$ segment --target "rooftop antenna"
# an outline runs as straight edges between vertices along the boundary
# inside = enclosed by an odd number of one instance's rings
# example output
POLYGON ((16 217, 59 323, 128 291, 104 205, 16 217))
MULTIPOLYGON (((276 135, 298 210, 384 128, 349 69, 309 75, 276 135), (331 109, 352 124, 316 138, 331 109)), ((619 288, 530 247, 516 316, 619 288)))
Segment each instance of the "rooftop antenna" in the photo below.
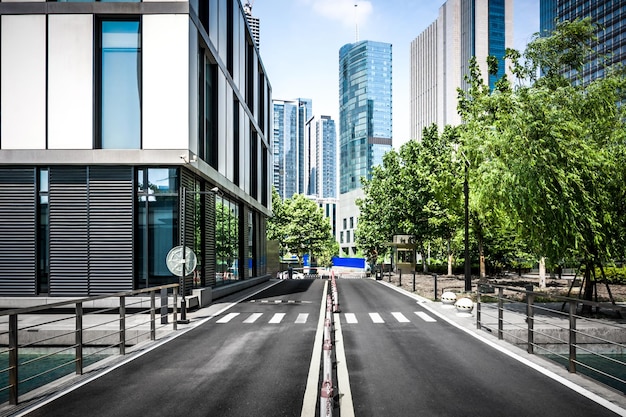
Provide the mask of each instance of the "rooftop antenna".
POLYGON ((355 3, 354 5, 355 29, 355 41, 358 42, 359 40, 358 24, 357 11, 358 4, 355 3))

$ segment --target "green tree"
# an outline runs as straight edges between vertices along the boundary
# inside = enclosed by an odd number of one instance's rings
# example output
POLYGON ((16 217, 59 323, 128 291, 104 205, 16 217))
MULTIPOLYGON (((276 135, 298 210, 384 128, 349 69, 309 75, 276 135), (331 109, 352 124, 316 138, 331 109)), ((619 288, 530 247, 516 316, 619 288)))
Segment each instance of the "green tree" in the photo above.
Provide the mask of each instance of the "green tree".
MULTIPOLYGON (((591 275, 595 265, 600 265, 615 256, 624 257, 625 194, 623 185, 626 177, 624 109, 618 104, 626 99, 626 78, 621 70, 608 70, 605 77, 586 84, 580 76, 572 82, 561 74, 567 72, 582 73, 582 63, 591 56, 594 28, 588 20, 559 24, 553 36, 545 38, 536 37, 528 46, 524 54, 509 49, 507 55, 518 82, 517 87, 504 76, 492 91, 482 82, 474 60, 469 78, 470 89, 460 97, 459 110, 463 118, 462 148, 471 161, 471 188, 479 220, 504 226, 498 220, 507 219, 505 226, 512 227, 537 257, 545 256, 556 262, 565 259, 574 259, 584 265, 586 282, 584 293, 585 299, 592 299, 594 279, 591 275), (544 77, 536 78, 541 70, 544 77)), ((495 66, 490 61, 490 71, 495 72, 495 66)))
POLYGON ((310 254, 317 259, 319 264, 329 264, 332 257, 338 253, 338 245, 333 237, 330 222, 324 215, 323 210, 313 201, 300 194, 295 195, 282 202, 277 192, 273 189, 272 198, 274 216, 268 219, 267 234, 269 240, 277 240, 282 249, 296 255, 300 258, 305 254, 310 254))

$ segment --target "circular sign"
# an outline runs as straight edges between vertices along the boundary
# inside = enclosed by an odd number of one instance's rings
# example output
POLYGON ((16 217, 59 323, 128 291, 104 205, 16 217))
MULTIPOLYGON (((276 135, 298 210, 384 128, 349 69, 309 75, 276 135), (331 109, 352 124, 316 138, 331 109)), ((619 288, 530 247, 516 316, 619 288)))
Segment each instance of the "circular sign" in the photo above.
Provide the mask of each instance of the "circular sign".
POLYGON ((189 247, 185 247, 185 255, 183 261, 183 246, 176 246, 169 251, 166 257, 166 264, 171 273, 177 276, 183 276, 183 264, 186 264, 184 270, 186 276, 195 269, 197 265, 197 258, 194 252, 189 247))

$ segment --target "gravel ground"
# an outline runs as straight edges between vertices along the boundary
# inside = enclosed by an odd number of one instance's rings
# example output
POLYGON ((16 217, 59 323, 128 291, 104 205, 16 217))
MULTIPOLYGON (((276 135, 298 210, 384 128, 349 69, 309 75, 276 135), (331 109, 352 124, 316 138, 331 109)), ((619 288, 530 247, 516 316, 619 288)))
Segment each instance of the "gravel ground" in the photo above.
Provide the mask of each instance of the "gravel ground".
MULTIPOLYGON (((524 275, 520 277, 516 275, 510 275, 503 278, 487 278, 479 280, 476 276, 472 280, 472 287, 475 291, 477 283, 488 283, 518 288, 523 291, 527 285, 533 285, 533 291, 541 293, 547 297, 552 295, 567 296, 569 291, 571 297, 577 297, 580 289, 580 283, 575 284, 572 288, 572 279, 546 279, 546 289, 539 289, 539 277, 524 275)), ((401 278, 399 274, 390 274, 386 273, 382 279, 400 286, 400 278, 402 288, 410 292, 414 292, 419 295, 432 300, 435 299, 435 280, 432 274, 415 274, 415 284, 413 288, 413 274, 404 273, 401 278)), ((463 275, 450 276, 437 275, 437 299, 445 291, 451 291, 457 294, 464 293, 465 283, 463 275)), ((626 303, 626 285, 611 284, 609 288, 615 302, 626 303)), ((596 288, 598 301, 605 302, 610 301, 606 284, 598 283, 596 288)), ((524 296, 523 292, 517 294, 521 300, 524 296)), ((509 295, 515 294, 515 291, 508 291, 509 295)))

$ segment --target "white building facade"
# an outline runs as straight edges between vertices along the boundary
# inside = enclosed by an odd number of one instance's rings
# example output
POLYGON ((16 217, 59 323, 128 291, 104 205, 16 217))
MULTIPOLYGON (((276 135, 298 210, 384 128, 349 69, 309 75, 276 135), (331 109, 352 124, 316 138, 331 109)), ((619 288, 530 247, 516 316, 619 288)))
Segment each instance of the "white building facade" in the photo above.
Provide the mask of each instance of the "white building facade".
POLYGON ((4 233, 0 242, 0 296, 15 295, 86 296, 177 282, 164 263, 169 250, 185 241, 199 257, 196 286, 218 286, 225 278, 239 280, 266 274, 265 222, 271 212, 270 177, 271 88, 239 0, 112 2, 58 2, 0 1, 0 227, 4 233))
POLYGON ((424 128, 436 123, 441 132, 445 125, 457 125, 462 123, 457 111, 458 95, 457 88, 466 89, 464 76, 469 73, 469 59, 475 55, 484 78, 492 86, 506 71, 503 59, 505 48, 513 48, 513 0, 448 0, 440 7, 438 19, 411 42, 411 138, 420 140, 424 128), (490 77, 487 72, 486 58, 490 55, 497 57, 499 61, 499 74, 495 77, 490 77))

